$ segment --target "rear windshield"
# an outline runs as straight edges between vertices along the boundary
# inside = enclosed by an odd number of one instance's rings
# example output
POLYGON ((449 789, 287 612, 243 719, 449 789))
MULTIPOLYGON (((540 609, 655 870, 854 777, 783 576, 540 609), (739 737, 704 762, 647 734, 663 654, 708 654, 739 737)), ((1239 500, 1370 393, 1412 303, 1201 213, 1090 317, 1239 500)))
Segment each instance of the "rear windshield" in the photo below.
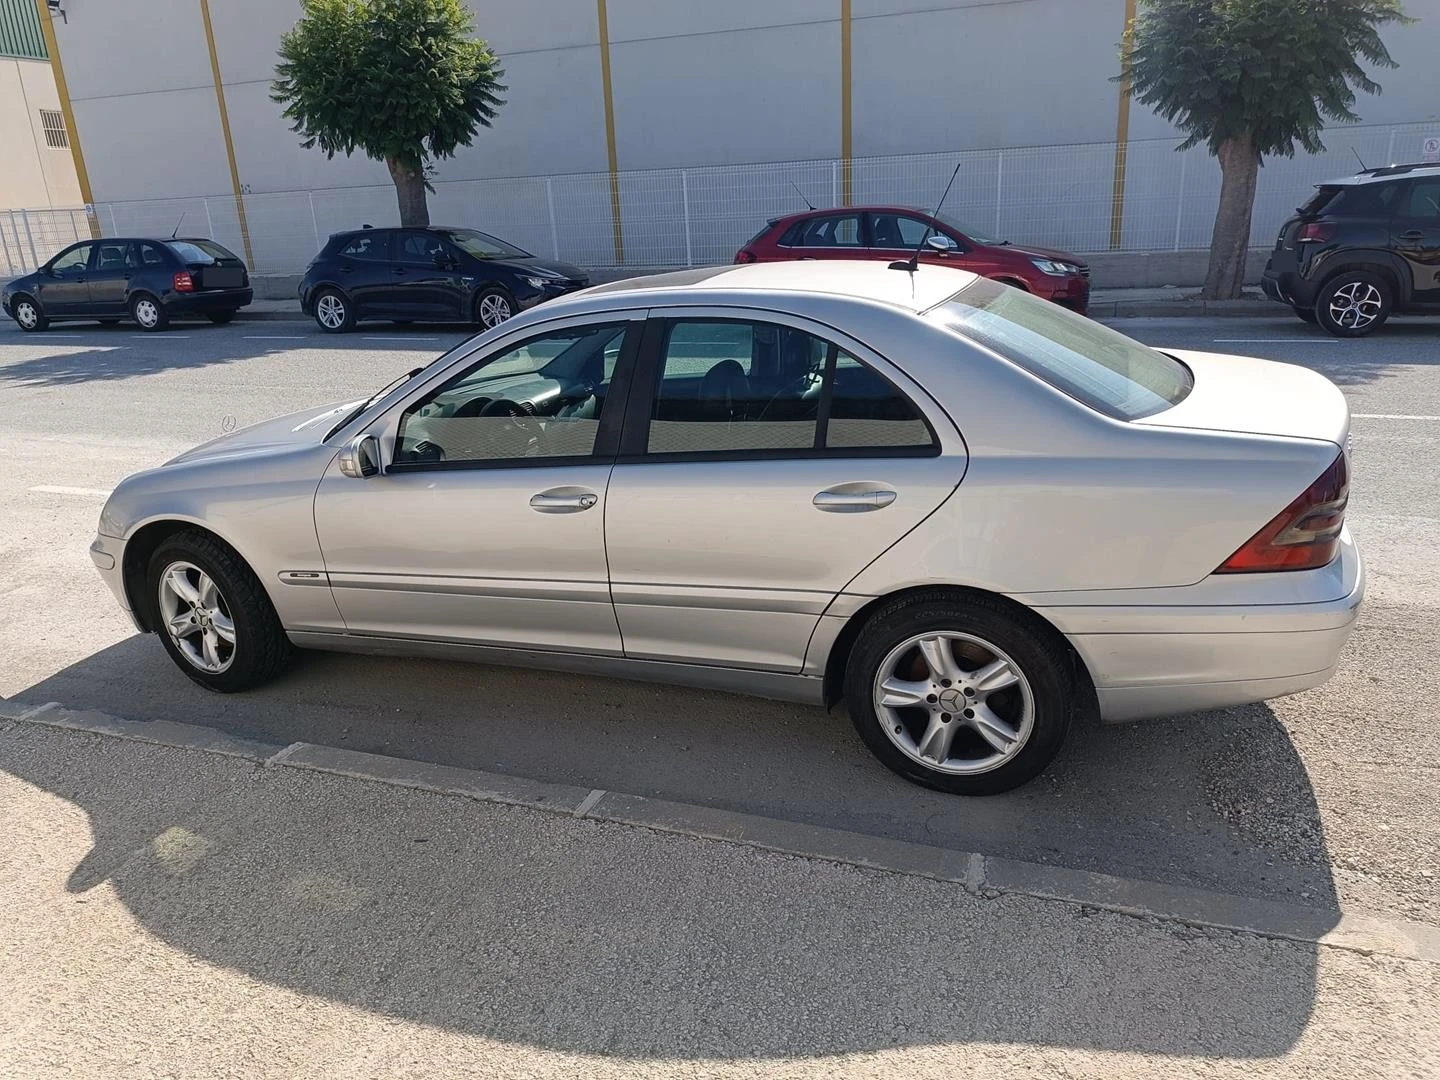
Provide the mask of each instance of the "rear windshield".
POLYGON ((1194 382, 1188 369, 1178 361, 1091 320, 1019 290, 981 278, 928 314, 956 333, 987 348, 1095 410, 1118 420, 1134 420, 1166 410, 1186 398, 1194 382))
POLYGON ((170 240, 164 242, 184 263, 209 265, 221 260, 238 260, 237 256, 222 246, 210 240, 170 240))

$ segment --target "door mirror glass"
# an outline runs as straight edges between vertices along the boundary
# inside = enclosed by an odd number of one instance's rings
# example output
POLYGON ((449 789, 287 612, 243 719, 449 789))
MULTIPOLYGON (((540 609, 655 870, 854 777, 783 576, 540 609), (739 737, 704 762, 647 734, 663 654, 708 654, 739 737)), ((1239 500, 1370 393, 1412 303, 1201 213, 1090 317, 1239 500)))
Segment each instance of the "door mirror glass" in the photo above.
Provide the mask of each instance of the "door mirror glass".
POLYGON ((361 435, 353 439, 341 450, 338 461, 342 475, 353 478, 367 478, 378 474, 380 470, 380 452, 378 440, 374 435, 361 435))
POLYGON ((439 269, 451 269, 454 265, 454 261, 446 254, 442 252, 438 252, 434 256, 432 261, 434 266, 439 269))
POLYGON ((927 248, 942 253, 948 253, 956 250, 957 245, 948 235, 933 233, 924 241, 927 248))

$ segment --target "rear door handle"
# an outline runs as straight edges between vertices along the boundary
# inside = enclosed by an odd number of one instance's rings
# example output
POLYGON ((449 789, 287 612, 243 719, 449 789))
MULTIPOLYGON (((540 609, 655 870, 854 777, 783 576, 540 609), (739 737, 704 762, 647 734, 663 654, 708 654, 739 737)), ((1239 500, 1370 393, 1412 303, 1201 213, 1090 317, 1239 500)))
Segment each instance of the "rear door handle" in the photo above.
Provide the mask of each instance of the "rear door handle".
POLYGON ((1400 239, 1408 241, 1419 241, 1424 239, 1425 235, 1424 231, 1418 230, 1408 230, 1400 234, 1400 239))
POLYGON ((888 506, 896 500, 898 493, 889 490, 851 491, 824 490, 816 494, 812 500, 813 506, 822 511, 836 513, 856 513, 878 510, 888 506))
POLYGON ((590 509, 598 503, 598 497, 595 493, 581 489, 571 488, 556 488, 533 495, 528 502, 531 508, 542 513, 575 513, 590 509))
POLYGON ((404 275, 406 272, 405 268, 401 267, 392 267, 392 273, 396 275, 404 275))

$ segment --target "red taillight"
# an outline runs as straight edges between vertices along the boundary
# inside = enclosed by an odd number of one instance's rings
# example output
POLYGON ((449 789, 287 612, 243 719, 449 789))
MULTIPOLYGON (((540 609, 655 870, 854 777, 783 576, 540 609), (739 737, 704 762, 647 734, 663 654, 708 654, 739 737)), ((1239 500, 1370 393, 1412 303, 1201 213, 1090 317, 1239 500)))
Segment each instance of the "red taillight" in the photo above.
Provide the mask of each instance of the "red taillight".
POLYGON ((173 276, 173 289, 178 292, 187 292, 194 291, 195 285, 191 274, 187 271, 178 271, 173 276))
POLYGON ((756 262, 757 258, 752 252, 747 249, 742 249, 735 255, 734 264, 746 264, 756 262))
POLYGON ((1327 242, 1334 237, 1336 230, 1335 224, 1331 222, 1313 222, 1303 225, 1297 237, 1297 242, 1327 242))
POLYGON ((1295 500, 1220 566, 1216 573, 1240 573, 1316 569, 1328 564, 1337 556, 1348 497, 1348 465, 1343 451, 1320 477, 1295 500))

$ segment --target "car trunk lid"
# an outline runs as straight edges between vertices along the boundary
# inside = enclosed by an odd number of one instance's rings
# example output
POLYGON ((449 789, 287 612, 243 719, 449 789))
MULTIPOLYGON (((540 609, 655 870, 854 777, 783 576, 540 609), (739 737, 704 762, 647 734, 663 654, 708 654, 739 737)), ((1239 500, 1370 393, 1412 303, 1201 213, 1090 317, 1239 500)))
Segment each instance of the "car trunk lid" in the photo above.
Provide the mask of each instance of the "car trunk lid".
POLYGON ((1350 418, 1348 403, 1337 386, 1327 378, 1304 367, 1248 357, 1193 351, 1161 350, 1188 366, 1195 382, 1188 396, 1172 407, 1134 422, 1148 426, 1243 433, 1328 442, 1346 448, 1350 418))

